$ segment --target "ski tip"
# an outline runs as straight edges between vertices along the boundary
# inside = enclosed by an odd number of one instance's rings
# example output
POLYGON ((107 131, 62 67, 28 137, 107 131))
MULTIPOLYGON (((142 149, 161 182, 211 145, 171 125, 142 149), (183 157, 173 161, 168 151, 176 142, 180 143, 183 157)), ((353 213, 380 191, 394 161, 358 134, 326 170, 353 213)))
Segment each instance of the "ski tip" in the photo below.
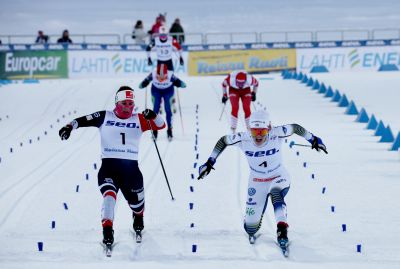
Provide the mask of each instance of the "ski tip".
POLYGON ((285 251, 283 251, 283 255, 285 258, 289 258, 289 251, 287 250, 285 251))
POLYGON ((106 245, 102 243, 101 243, 103 246, 106 257, 112 257, 112 253, 114 245, 106 245))

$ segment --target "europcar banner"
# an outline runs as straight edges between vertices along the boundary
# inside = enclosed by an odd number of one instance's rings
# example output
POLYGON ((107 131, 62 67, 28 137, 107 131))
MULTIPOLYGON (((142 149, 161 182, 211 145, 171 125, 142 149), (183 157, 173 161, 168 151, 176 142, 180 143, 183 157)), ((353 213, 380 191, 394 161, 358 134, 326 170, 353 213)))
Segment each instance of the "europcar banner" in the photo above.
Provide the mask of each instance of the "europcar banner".
POLYGON ((297 49, 297 71, 308 72, 315 66, 325 66, 329 72, 352 71, 378 71, 382 65, 396 65, 400 70, 400 46, 381 46, 379 47, 363 47, 329 48, 297 49))
POLYGON ((68 78, 67 57, 67 51, 10 51, 6 52, 0 52, 0 79, 18 79, 35 78, 39 79, 52 78, 68 78))
POLYGON ((277 71, 285 69, 292 69, 296 68, 296 49, 261 49, 259 50, 230 50, 208 51, 190 51, 188 57, 189 65, 188 74, 194 76, 220 75, 227 74, 235 70, 245 70, 254 73, 261 73, 271 71, 277 71))
MULTIPOLYGON (((68 57, 69 75, 70 78, 110 77, 127 77, 136 74, 140 74, 147 75, 156 67, 157 63, 156 57, 152 55, 153 66, 148 66, 147 61, 147 55, 145 51, 69 51, 68 57)), ((182 66, 179 63, 179 56, 173 56, 173 62, 176 74, 186 73, 186 65, 182 66)), ((183 53, 183 57, 185 61, 185 55, 188 53, 183 53)))

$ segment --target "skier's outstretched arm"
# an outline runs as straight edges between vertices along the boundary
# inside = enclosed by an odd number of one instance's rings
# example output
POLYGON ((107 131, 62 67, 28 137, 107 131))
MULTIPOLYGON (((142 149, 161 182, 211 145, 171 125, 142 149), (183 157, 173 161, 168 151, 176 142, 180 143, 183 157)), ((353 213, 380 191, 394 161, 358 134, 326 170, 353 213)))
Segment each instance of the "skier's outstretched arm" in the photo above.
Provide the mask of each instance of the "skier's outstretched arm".
POLYGON ((59 130, 59 135, 62 141, 63 140, 67 140, 69 137, 73 129, 76 129, 82 127, 98 127, 98 128, 103 124, 105 116, 106 111, 101 111, 77 118, 72 121, 63 127, 59 130))
POLYGON ((232 136, 227 135, 221 137, 216 144, 211 154, 206 163, 205 163, 199 167, 199 174, 198 179, 204 178, 206 176, 210 173, 211 169, 214 169, 213 166, 215 164, 216 160, 220 154, 224 151, 227 146, 233 145, 238 143, 242 141, 240 135, 236 135, 232 137, 232 136))
POLYGON ((301 125, 294 123, 295 124, 291 124, 280 126, 279 125, 278 132, 278 136, 281 138, 291 136, 292 134, 296 134, 304 138, 311 144, 311 148, 316 150, 319 151, 321 150, 328 154, 325 144, 322 141, 322 139, 314 135, 303 127, 301 125))

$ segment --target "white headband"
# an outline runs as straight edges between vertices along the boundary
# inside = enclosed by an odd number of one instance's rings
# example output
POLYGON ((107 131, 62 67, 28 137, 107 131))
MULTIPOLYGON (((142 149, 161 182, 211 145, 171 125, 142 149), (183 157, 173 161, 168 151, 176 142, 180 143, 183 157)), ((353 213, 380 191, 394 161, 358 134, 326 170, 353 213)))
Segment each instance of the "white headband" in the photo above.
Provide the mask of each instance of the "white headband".
POLYGON ((132 90, 125 90, 123 91, 117 92, 117 93, 115 97, 115 103, 120 102, 118 101, 130 100, 134 100, 134 95, 132 90))

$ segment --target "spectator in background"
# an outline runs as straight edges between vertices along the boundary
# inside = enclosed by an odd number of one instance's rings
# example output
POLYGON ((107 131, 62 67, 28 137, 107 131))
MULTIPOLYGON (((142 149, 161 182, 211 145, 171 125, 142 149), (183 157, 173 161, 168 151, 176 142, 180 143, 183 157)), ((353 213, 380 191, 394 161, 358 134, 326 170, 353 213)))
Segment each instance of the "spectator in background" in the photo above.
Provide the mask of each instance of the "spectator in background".
POLYGON ((155 36, 159 33, 159 31, 160 27, 164 25, 166 21, 166 15, 159 14, 157 17, 155 22, 152 27, 148 32, 148 33, 151 37, 151 41, 153 41, 155 36))
POLYGON ((2 44, 1 38, 0 40, 0 44, 2 44))
POLYGON ((57 40, 57 43, 72 43, 72 40, 70 39, 68 30, 64 30, 62 36, 62 37, 57 40))
POLYGON ((43 31, 41 30, 39 30, 38 33, 38 35, 36 39, 35 43, 40 44, 44 44, 48 43, 49 39, 48 35, 44 35, 43 31))
POLYGON ((182 45, 184 42, 185 41, 184 30, 180 23, 180 19, 178 18, 176 18, 173 24, 172 24, 170 29, 169 32, 172 36, 173 37, 182 45))
POLYGON ((138 20, 135 25, 132 34, 132 39, 135 39, 136 44, 145 44, 145 39, 147 35, 147 33, 145 33, 143 23, 141 20, 138 20))

